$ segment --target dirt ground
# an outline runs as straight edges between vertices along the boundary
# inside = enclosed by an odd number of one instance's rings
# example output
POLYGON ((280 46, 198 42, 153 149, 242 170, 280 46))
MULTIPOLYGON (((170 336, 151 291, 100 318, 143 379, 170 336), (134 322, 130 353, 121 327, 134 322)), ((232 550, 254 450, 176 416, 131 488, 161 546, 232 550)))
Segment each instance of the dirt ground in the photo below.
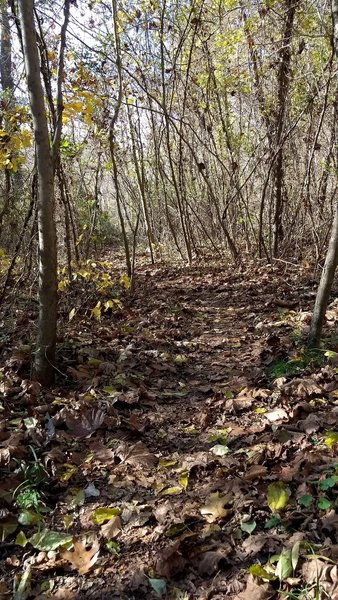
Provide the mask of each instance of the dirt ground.
POLYGON ((211 262, 193 267, 139 267, 133 295, 126 291, 109 303, 107 295, 95 314, 95 287, 79 282, 61 296, 57 383, 53 389, 43 390, 30 376, 31 342, 35 333, 36 304, 22 297, 4 307, 0 333, 2 355, 0 445, 1 483, 0 598, 140 600, 158 598, 189 600, 257 600, 289 598, 338 598, 337 568, 338 548, 338 462, 335 449, 338 441, 337 331, 338 305, 333 299, 328 311, 322 350, 311 353, 304 346, 317 285, 309 269, 280 262, 273 266, 250 263, 239 269, 211 262))

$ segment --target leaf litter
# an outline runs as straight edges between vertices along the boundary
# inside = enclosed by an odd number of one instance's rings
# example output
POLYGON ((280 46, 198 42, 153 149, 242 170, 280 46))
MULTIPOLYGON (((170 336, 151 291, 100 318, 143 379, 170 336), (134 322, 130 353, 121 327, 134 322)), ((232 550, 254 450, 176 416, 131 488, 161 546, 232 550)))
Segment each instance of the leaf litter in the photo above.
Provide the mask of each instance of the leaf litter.
MULTIPOLYGON (((281 599, 293 593, 301 597, 337 597, 338 534, 337 511, 338 463, 334 457, 338 438, 338 391, 334 344, 326 346, 320 358, 305 355, 300 332, 311 307, 299 292, 308 282, 306 273, 290 269, 287 285, 283 266, 250 266, 238 276, 211 262, 202 267, 180 268, 140 267, 137 288, 132 298, 125 294, 115 313, 91 316, 92 306, 80 316, 80 309, 68 320, 72 306, 64 306, 61 328, 62 357, 57 385, 46 391, 29 379, 30 344, 18 337, 20 328, 6 332, 1 373, 0 461, 2 470, 0 492, 0 559, 3 575, 0 581, 2 597, 61 598, 165 598, 250 600, 281 599), (287 308, 298 297, 298 313, 287 308), (274 300, 282 296, 287 304, 281 306, 274 300)), ((327 322, 327 336, 337 324, 336 312, 327 322)), ((18 306, 18 322, 28 308, 18 306)))

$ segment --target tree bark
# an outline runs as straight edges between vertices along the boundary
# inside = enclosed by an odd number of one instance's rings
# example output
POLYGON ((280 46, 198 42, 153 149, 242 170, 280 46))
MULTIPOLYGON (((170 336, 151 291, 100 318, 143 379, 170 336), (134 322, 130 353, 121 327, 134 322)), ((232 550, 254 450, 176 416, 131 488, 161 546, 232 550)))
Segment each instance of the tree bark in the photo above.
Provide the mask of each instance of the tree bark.
MULTIPOLYGON (((338 201, 336 201, 335 214, 333 222, 331 236, 328 247, 325 263, 317 293, 313 315, 307 344, 311 347, 319 346, 327 306, 329 301, 330 294, 332 287, 335 272, 338 262, 338 201)), ((331 0, 331 4, 333 27, 333 41, 336 58, 338 58, 338 0, 331 0)), ((335 129, 336 153, 337 151, 337 124, 335 124, 335 129)))
POLYGON ((38 215, 39 265, 39 314, 37 347, 35 353, 34 370, 36 378, 43 385, 49 385, 53 382, 54 376, 56 341, 57 306, 57 265, 56 232, 54 216, 54 178, 53 161, 40 70, 40 66, 34 19, 34 0, 18 0, 19 11, 23 42, 26 75, 33 123, 36 151, 36 160, 38 180, 38 203, 37 207, 38 215))

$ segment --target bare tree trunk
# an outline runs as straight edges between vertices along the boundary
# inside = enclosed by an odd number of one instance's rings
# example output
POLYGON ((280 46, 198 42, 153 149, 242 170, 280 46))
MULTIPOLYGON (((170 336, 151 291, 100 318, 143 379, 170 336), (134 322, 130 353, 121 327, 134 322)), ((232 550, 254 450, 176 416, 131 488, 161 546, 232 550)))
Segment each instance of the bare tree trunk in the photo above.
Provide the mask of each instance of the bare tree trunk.
MULTIPOLYGON (((336 201, 335 214, 332 227, 331 237, 329 243, 324 267, 318 289, 308 340, 309 347, 315 347, 319 345, 326 311, 330 295, 335 272, 338 262, 338 201, 336 201)), ((333 25, 333 41, 336 58, 338 58, 338 0, 331 0, 332 17, 333 25)), ((337 147, 337 123, 335 123, 335 131, 336 149, 337 147)))
POLYGON ((116 0, 112 0, 113 22, 116 56, 116 64, 118 76, 118 96, 113 115, 110 121, 109 136, 109 145, 113 169, 113 178, 115 187, 117 210, 120 223, 124 246, 127 271, 128 277, 132 278, 132 265, 128 239, 123 216, 121 202, 121 196, 116 157, 115 127, 119 114, 121 106, 123 89, 122 88, 122 72, 121 53, 119 32, 118 25, 118 10, 116 0))
POLYGON ((7 4, 3 2, 0 7, 1 21, 1 50, 0 73, 2 90, 7 90, 13 94, 14 89, 14 84, 12 74, 12 53, 11 36, 7 4))
POLYGON ((23 42, 26 75, 32 116, 36 148, 36 159, 38 179, 38 223, 39 245, 39 315, 37 348, 35 354, 34 370, 37 378, 42 385, 50 385, 54 378, 55 351, 56 346, 57 302, 57 264, 56 233, 54 215, 54 178, 53 161, 48 128, 42 83, 41 83, 39 58, 34 20, 34 0, 18 0, 19 11, 23 42))
POLYGON ((278 92, 277 96, 278 104, 278 112, 275 143, 277 154, 273 172, 274 176, 274 202, 275 200, 273 219, 273 257, 278 256, 280 244, 283 239, 283 227, 282 220, 285 200, 283 191, 284 181, 284 153, 282 139, 284 131, 288 92, 289 91, 291 76, 291 46, 294 20, 296 11, 297 0, 287 0, 286 6, 287 10, 286 18, 280 53, 280 65, 278 75, 278 92))

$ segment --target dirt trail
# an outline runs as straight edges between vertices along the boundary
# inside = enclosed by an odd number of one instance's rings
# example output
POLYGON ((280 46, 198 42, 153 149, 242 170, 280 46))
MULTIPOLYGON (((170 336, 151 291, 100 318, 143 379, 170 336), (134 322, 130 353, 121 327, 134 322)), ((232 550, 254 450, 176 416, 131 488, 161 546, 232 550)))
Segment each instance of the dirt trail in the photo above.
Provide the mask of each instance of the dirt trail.
MULTIPOLYGON (((287 274, 285 267, 263 268, 252 266, 242 273, 224 272, 223 266, 214 265, 191 268, 141 268, 133 301, 126 303, 119 316, 103 314, 100 321, 65 326, 62 372, 70 374, 66 384, 42 395, 28 406, 28 414, 38 419, 34 429, 23 432, 17 444, 18 457, 29 440, 50 477, 39 489, 46 505, 53 510, 42 517, 46 530, 65 531, 79 539, 88 536, 84 546, 78 543, 70 553, 59 549, 51 556, 37 558, 39 548, 28 546, 32 568, 31 597, 140 600, 159 597, 186 600, 280 598, 278 580, 269 585, 258 579, 251 584, 245 569, 256 563, 265 565, 270 556, 306 537, 311 526, 311 542, 324 542, 323 523, 316 508, 298 510, 295 497, 309 492, 304 476, 317 476, 316 467, 333 459, 312 443, 318 431, 334 427, 336 415, 321 406, 317 424, 302 425, 309 416, 304 400, 320 396, 335 404, 335 383, 327 367, 289 389, 277 388, 267 373, 268 365, 292 348, 291 334, 295 328, 284 319, 285 313, 299 315, 311 306, 314 286, 304 277, 287 274), (278 519, 268 507, 268 488, 275 482, 295 499, 278 519), (40 576, 52 578, 55 592, 41 596, 40 576), (46 409, 52 422, 45 421, 46 409)), ((2 567, 13 574, 22 572, 23 549, 14 546, 5 550, 2 567)), ((17 485, 15 472, 7 479, 17 485)), ((12 418, 16 409, 8 402, 12 418)), ((25 530, 28 539, 35 528, 25 530)), ((291 377, 280 385, 290 386, 291 377)))

